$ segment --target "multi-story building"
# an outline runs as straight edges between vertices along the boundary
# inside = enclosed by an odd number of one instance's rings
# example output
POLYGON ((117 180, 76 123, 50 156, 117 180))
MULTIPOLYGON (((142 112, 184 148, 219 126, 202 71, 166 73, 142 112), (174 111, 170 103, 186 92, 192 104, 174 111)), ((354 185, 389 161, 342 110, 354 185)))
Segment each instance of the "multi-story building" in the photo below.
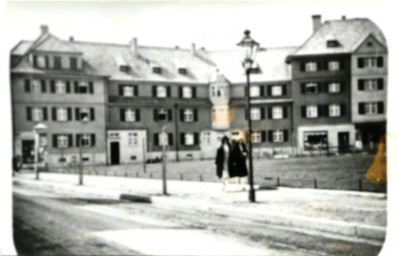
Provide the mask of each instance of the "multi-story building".
POLYGON ((14 135, 14 154, 21 155, 25 166, 33 162, 33 127, 38 123, 45 123, 48 128, 42 136, 42 149, 47 152, 48 163, 52 166, 80 162, 80 154, 88 163, 105 164, 131 163, 161 156, 161 143, 166 140, 168 159, 213 158, 220 137, 235 130, 247 131, 247 116, 251 116, 254 133, 252 137, 255 153, 259 156, 265 153, 304 153, 321 150, 343 151, 352 146, 371 146, 385 133, 386 121, 387 67, 387 47, 385 38, 379 28, 369 19, 344 19, 321 23, 321 16, 313 16, 313 33, 305 43, 298 47, 260 48, 251 75, 251 91, 247 90, 245 73, 241 65, 237 50, 223 51, 211 51, 196 48, 194 44, 188 49, 140 46, 135 38, 128 44, 109 44, 60 39, 49 33, 48 27, 42 25, 42 34, 34 41, 22 41, 11 50, 11 77, 14 135), (246 113, 246 98, 248 92, 252 99, 251 113, 246 113), (165 138, 160 135, 163 130, 166 134, 165 138))

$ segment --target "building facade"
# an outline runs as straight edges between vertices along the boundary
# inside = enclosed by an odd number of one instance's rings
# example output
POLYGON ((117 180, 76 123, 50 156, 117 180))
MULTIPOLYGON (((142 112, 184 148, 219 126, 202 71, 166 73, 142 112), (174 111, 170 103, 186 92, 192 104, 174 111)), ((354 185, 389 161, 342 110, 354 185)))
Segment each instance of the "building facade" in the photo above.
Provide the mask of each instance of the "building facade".
POLYGON ((323 151, 332 152, 348 152, 353 148, 363 150, 372 148, 386 131, 386 122, 388 54, 386 41, 380 29, 369 19, 345 19, 321 22, 321 16, 315 15, 313 19, 313 34, 299 47, 260 48, 251 75, 251 91, 246 88, 246 77, 236 50, 224 51, 210 51, 199 49, 194 45, 189 49, 140 46, 136 38, 127 44, 111 44, 60 39, 50 33, 47 26, 42 26, 40 36, 35 41, 21 41, 11 51, 11 89, 12 95, 14 155, 20 155, 25 166, 32 165, 34 157, 34 126, 40 122, 49 127, 40 136, 40 151, 50 166, 61 166, 84 161, 88 164, 128 164, 161 157, 162 144, 166 143, 167 157, 172 160, 213 158, 221 137, 234 131, 247 131, 247 116, 252 117, 254 156, 281 154, 304 154, 323 151), (249 92, 251 98, 251 113, 246 112, 246 97, 249 92))

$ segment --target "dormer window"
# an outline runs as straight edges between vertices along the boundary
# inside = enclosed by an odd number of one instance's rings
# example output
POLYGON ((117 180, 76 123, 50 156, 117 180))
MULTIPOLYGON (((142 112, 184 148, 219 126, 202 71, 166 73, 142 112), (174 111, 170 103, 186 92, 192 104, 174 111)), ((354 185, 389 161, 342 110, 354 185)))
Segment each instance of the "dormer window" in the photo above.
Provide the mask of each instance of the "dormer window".
POLYGON ((366 46, 369 47, 373 47, 373 42, 370 41, 366 43, 366 46))
POLYGON ((120 71, 127 72, 130 70, 130 66, 126 65, 121 65, 120 67, 120 71))
POLYGON ((337 47, 339 46, 339 42, 337 40, 333 39, 331 40, 327 40, 327 47, 331 48, 336 47, 337 47))
POLYGON ((153 66, 152 69, 153 73, 160 74, 162 73, 162 71, 161 67, 157 66, 153 66))
POLYGON ((182 67, 178 69, 178 73, 184 75, 188 74, 187 73, 187 69, 186 68, 182 68, 182 67))

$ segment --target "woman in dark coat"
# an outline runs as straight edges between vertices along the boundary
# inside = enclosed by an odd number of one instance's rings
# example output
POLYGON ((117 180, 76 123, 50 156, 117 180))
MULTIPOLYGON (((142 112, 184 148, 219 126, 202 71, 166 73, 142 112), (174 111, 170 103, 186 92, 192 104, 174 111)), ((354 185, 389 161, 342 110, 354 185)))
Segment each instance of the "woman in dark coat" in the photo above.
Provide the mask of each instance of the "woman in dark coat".
POLYGON ((246 164, 246 156, 247 152, 246 147, 244 143, 240 141, 233 141, 232 144, 231 151, 229 159, 229 176, 232 177, 244 177, 248 175, 248 172, 246 164))
POLYGON ((223 190, 225 190, 227 181, 230 176, 230 164, 229 166, 230 160, 230 156, 229 158, 230 152, 230 145, 229 140, 227 136, 222 137, 221 145, 218 147, 215 161, 216 169, 216 173, 218 177, 218 178, 223 179, 223 190))

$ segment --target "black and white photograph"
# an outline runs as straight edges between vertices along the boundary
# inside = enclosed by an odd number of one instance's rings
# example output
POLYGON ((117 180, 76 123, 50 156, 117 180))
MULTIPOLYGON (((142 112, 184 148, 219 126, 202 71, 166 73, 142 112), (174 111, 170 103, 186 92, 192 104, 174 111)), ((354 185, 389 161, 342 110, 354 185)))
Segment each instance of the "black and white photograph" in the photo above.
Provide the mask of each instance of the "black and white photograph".
POLYGON ((182 255, 329 256, 333 255, 380 256, 397 255, 397 193, 396 188, 397 124, 393 119, 395 109, 392 66, 396 42, 391 1, 188 1, 7 1, 4 5, 2 49, 2 104, 3 128, 1 199, 3 204, 0 255, 182 255))

